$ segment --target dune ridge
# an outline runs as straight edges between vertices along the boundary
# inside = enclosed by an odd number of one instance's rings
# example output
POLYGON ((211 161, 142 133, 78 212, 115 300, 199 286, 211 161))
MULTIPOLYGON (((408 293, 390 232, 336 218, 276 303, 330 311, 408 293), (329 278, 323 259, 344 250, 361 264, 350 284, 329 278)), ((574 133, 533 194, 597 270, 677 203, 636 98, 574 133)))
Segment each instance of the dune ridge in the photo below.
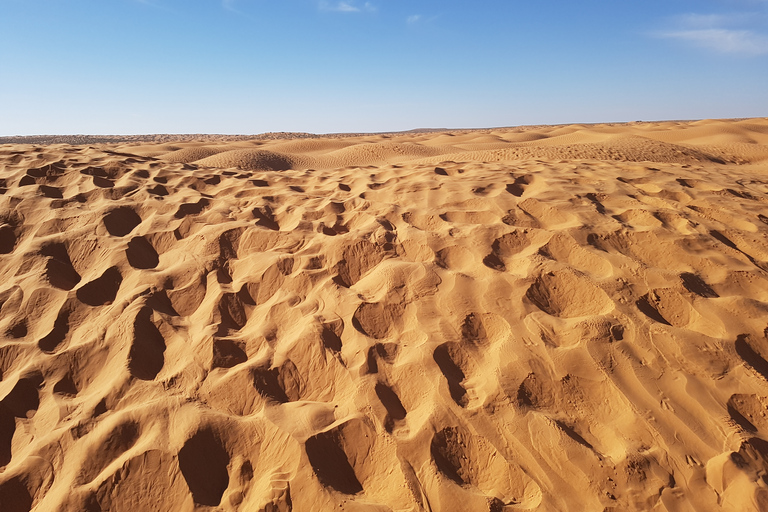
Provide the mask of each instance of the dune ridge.
POLYGON ((550 160, 590 159, 640 162, 687 163, 708 162, 746 164, 768 160, 768 138, 760 120, 729 121, 635 123, 624 125, 579 125, 424 133, 362 135, 344 138, 304 138, 288 141, 273 140, 218 142, 211 144, 197 142, 168 147, 165 153, 157 145, 121 146, 127 151, 168 161, 217 167, 237 167, 250 170, 283 170, 288 168, 305 169, 330 169, 348 166, 381 165, 387 163, 438 163, 445 160, 493 162, 542 158, 550 160))
POLYGON ((0 511, 244 510, 454 511, 573 510, 765 510, 768 505, 768 229, 768 119, 548 127, 284 140, 122 142, 88 146, 14 144, 0 148, 0 511))

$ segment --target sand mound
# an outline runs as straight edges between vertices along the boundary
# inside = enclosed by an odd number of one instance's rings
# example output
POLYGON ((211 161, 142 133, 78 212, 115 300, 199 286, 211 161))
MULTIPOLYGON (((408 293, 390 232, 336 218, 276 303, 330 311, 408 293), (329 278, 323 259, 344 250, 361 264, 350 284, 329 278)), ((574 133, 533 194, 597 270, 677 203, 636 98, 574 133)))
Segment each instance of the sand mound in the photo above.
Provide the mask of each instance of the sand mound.
POLYGON ((765 120, 549 127, 524 132, 499 130, 336 139, 136 145, 0 147, 0 511, 259 510, 495 511, 534 510, 765 510, 768 463, 768 182, 763 164, 755 164, 765 120), (456 148, 499 144, 511 147, 462 152, 456 148), (575 142, 536 145, 537 141, 565 137, 575 142), (652 132, 678 132, 665 141, 652 132))
POLYGON ((269 147, 271 151, 293 154, 297 153, 304 154, 324 153, 345 148, 356 144, 356 141, 343 139, 310 139, 308 140, 295 140, 283 142, 278 142, 272 143, 269 147))
MULTIPOLYGON (((701 149, 663 142, 636 136, 598 136, 604 141, 591 143, 577 142, 565 143, 565 140, 579 140, 578 136, 557 138, 556 144, 547 139, 545 143, 538 140, 530 144, 520 145, 508 144, 506 148, 499 144, 484 148, 468 147, 469 151, 463 153, 443 154, 439 158, 421 159, 415 163, 438 163, 444 159, 459 161, 464 160, 489 162, 534 159, 561 160, 592 160, 691 164, 707 162, 725 163, 726 159, 735 163, 741 163, 741 159, 737 161, 726 156, 727 152, 701 149)), ((723 149, 733 147, 724 144, 723 149)))
POLYGON ((446 153, 438 147, 431 147, 420 144, 412 143, 377 142, 365 142, 327 153, 325 157, 331 166, 373 165, 404 160, 412 160, 446 153))
POLYGON ((255 171, 256 170, 269 170, 278 171, 290 169, 296 167, 306 167, 306 165, 301 165, 302 160, 298 158, 288 155, 265 150, 255 149, 239 149, 219 152, 211 156, 194 161, 199 165, 214 167, 236 167, 245 170, 255 171))
POLYGON ((159 155, 159 158, 167 162, 186 163, 191 163, 217 154, 229 150, 226 146, 224 147, 191 147, 179 149, 159 155))

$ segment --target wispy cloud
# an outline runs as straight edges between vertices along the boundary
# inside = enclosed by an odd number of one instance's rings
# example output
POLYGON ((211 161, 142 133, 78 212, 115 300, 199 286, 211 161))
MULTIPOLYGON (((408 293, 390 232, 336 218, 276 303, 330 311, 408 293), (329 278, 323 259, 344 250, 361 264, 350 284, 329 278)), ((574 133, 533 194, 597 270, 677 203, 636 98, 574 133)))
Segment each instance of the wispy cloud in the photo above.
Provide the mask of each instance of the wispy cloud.
POLYGON ((680 40, 694 45, 703 48, 726 54, 738 54, 755 56, 768 54, 768 37, 762 35, 749 30, 717 29, 682 30, 662 33, 661 37, 680 40))
POLYGON ((220 0, 221 6, 223 9, 239 17, 249 19, 254 19, 250 13, 249 15, 248 3, 250 3, 246 0, 220 0))
POLYGON ((322 1, 318 4, 320 9, 326 11, 330 11, 350 13, 369 12, 374 12, 378 9, 370 2, 366 2, 363 4, 358 6, 356 2, 352 1, 344 1, 332 2, 322 1))
POLYGON ((723 54, 735 54, 747 56, 755 56, 768 54, 768 36, 762 32, 747 28, 752 17, 749 13, 707 14, 690 13, 673 18, 673 28, 655 33, 656 37, 680 41, 701 48, 723 54))
POLYGON ((750 15, 746 13, 712 14, 688 13, 673 18, 672 21, 679 27, 690 29, 708 29, 731 26, 741 26, 750 22, 750 15))
POLYGON ((411 15, 406 18, 406 23, 411 24, 417 23, 418 22, 422 19, 422 15, 417 14, 415 15, 411 15))

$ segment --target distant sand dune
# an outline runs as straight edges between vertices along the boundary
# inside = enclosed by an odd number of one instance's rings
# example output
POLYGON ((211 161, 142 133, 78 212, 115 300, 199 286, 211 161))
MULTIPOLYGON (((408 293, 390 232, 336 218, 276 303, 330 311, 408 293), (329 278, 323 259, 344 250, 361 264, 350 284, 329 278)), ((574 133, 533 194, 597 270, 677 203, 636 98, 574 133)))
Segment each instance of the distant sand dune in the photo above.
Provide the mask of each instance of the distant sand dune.
POLYGON ((760 120, 720 121, 706 120, 693 122, 666 122, 623 125, 571 125, 519 130, 506 129, 406 134, 365 135, 348 138, 305 138, 287 141, 265 140, 248 150, 248 141, 146 145, 127 145, 122 150, 144 156, 157 157, 167 161, 189 163, 218 167, 238 167, 249 170, 282 170, 290 168, 330 169, 347 166, 381 165, 385 163, 437 163, 442 160, 505 161, 541 158, 554 160, 567 159, 585 159, 666 163, 727 162, 743 164, 760 162, 768 159, 768 134, 760 120), (264 151, 275 153, 269 157, 264 151))
POLYGON ((225 147, 218 148, 214 147, 187 147, 173 150, 169 152, 158 155, 162 160, 170 162, 190 163, 204 159, 229 150, 225 147))
POLYGON ((768 119, 588 125, 298 139, 138 141, 76 146, 0 145, 0 511, 240 510, 245 511, 404 511, 765 510, 768 434, 768 119))

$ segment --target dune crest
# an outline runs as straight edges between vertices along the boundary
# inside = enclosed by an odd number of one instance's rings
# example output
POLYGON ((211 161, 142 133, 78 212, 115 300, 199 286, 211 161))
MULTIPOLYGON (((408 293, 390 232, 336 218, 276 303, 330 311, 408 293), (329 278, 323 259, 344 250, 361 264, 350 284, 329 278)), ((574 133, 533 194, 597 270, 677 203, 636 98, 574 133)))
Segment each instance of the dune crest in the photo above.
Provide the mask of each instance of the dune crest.
POLYGON ((767 119, 546 127, 283 140, 119 142, 88 146, 0 145, 0 511, 198 510, 503 511, 526 510, 764 510, 768 503, 768 226, 768 123, 767 119))

